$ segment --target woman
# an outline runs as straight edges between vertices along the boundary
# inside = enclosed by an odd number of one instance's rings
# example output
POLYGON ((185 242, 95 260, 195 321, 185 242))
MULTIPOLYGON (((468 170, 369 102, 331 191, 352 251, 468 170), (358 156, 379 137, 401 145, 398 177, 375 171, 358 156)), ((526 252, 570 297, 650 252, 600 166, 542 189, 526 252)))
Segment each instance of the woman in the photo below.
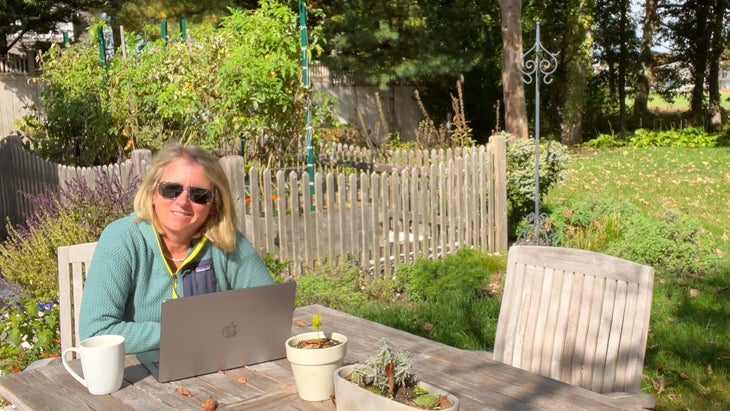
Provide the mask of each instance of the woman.
POLYGON ((197 147, 171 144, 158 153, 135 196, 133 214, 108 224, 99 238, 86 278, 80 313, 79 335, 81 339, 100 334, 117 334, 125 336, 126 353, 135 353, 159 347, 161 303, 166 299, 233 289, 273 284, 271 274, 248 240, 235 228, 236 216, 229 184, 217 158, 197 147))

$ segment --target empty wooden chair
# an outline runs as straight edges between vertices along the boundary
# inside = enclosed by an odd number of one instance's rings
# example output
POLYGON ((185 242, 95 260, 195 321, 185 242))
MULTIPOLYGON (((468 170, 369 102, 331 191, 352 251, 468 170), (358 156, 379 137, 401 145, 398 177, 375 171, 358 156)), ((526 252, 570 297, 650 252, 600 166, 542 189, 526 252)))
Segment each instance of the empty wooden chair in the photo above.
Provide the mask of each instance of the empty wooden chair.
POLYGON ((529 246, 513 246, 509 251, 503 297, 498 321, 493 358, 504 363, 565 382, 619 398, 627 403, 646 408, 654 408, 654 396, 641 392, 640 387, 649 325, 654 275, 654 268, 615 257, 587 250, 553 247, 529 246))
MULTIPOLYGON (((97 243, 93 242, 68 246, 58 247, 58 259, 59 300, 61 352, 67 348, 78 345, 78 334, 79 310, 81 302, 84 282, 89 264, 97 243)), ((75 358, 75 353, 71 353, 71 358, 75 358)))

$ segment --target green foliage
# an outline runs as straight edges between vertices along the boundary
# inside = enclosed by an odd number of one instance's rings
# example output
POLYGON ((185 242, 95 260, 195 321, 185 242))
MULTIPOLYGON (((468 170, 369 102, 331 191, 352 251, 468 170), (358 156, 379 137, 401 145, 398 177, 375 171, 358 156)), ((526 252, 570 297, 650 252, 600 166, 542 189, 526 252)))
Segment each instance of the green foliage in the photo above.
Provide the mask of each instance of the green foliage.
POLYGON ((490 274, 497 268, 497 263, 486 255, 474 249, 463 248, 452 254, 446 255, 437 261, 425 258, 419 259, 412 264, 398 266, 395 273, 397 287, 409 300, 418 301, 435 301, 450 297, 454 294, 473 294, 484 288, 490 280, 490 274))
MULTIPOLYGON (((268 165, 291 160, 284 152, 293 156, 303 151, 303 141, 291 136, 302 136, 308 92, 301 84, 301 55, 297 14, 275 0, 265 0, 255 10, 235 11, 223 18, 215 29, 205 25, 191 27, 191 40, 187 42, 158 40, 148 42, 140 52, 133 50, 142 37, 133 33, 126 35, 127 58, 122 58, 121 49, 105 68, 100 66, 93 26, 88 40, 65 48, 55 48, 47 53, 42 79, 47 86, 42 95, 43 109, 48 112, 47 119, 32 137, 41 156, 57 161, 84 165, 109 163, 132 148, 158 149, 171 139, 199 145, 222 155, 241 152, 240 141, 244 140, 249 159, 268 165)), ((320 103, 314 106, 313 126, 329 125, 335 120, 331 113, 332 99, 313 97, 320 103)), ((318 28, 312 27, 312 37, 317 38, 318 28)), ((319 50, 314 41, 310 49, 319 50)))
POLYGON ((716 243, 699 222, 672 211, 666 211, 658 216, 644 214, 626 202, 602 199, 592 199, 581 201, 556 211, 550 217, 560 245, 603 252, 654 267, 657 275, 668 278, 698 275, 717 270, 720 262, 715 251, 716 243))
POLYGON ((328 262, 314 268, 297 279, 296 305, 321 304, 336 309, 343 309, 364 304, 367 298, 360 288, 362 277, 359 267, 351 260, 340 264, 328 262))
POLYGON ((683 129, 658 131, 643 129, 638 129, 634 131, 634 136, 629 139, 629 144, 634 147, 661 146, 688 147, 714 147, 716 141, 721 134, 719 133, 708 133, 703 129, 699 127, 688 127, 683 129))
POLYGON ((622 222, 636 215, 639 211, 629 203, 603 199, 587 199, 555 210, 550 216, 550 220, 557 243, 563 246, 598 251, 605 250, 612 241, 620 239, 622 232, 622 222))
POLYGON ((648 265, 653 266, 657 274, 667 279, 691 276, 700 276, 704 274, 717 271, 720 266, 720 261, 715 251, 716 244, 699 222, 686 217, 672 211, 665 211, 660 217, 652 218, 637 214, 627 221, 622 228, 623 234, 620 241, 612 243, 605 252, 648 265))
POLYGON ((266 266, 269 270, 271 274, 275 281, 285 281, 285 273, 289 266, 289 261, 284 262, 278 261, 275 254, 271 252, 264 254, 263 260, 266 266))
POLYGON ((625 134, 599 134, 596 138, 585 143, 585 147, 598 148, 606 148, 627 146, 636 147, 713 147, 727 145, 727 134, 723 133, 709 133, 700 127, 685 127, 687 128, 663 130, 652 130, 640 128, 631 133, 625 134))
POLYGON ((403 351, 394 351, 387 339, 381 337, 379 351, 368 357, 364 363, 354 365, 352 372, 352 381, 357 384, 370 387, 380 394, 388 397, 392 399, 397 391, 402 387, 412 387, 416 385, 417 379, 413 367, 413 360, 407 352, 403 351), (393 382, 392 386, 390 383, 391 379, 393 382))
MULTIPOLYGON (((40 116, 42 127, 28 123, 26 128, 34 133, 30 137, 34 144, 34 154, 66 165, 96 165, 116 162, 127 140, 115 130, 110 103, 112 97, 107 85, 108 78, 100 67, 98 48, 94 49, 93 44, 86 43, 86 47, 76 46, 65 48, 54 46, 44 55, 44 69, 41 76, 44 86, 40 99, 44 116, 40 116)), ((89 38, 95 39, 93 32, 97 26, 92 26, 89 38)))
MULTIPOLYGON (((507 147, 507 199, 510 207, 509 212, 509 218, 510 226, 516 227, 518 222, 526 215, 534 210, 535 196, 535 144, 533 139, 509 139, 507 147)), ((540 145, 539 160, 539 195, 541 199, 553 186, 564 178, 564 172, 570 162, 570 157, 566 146, 554 141, 548 141, 540 145)))
POLYGON ((0 244, 0 269, 6 278, 20 286, 24 294, 29 297, 35 297, 45 301, 54 300, 58 298, 57 267, 57 247, 62 246, 95 241, 108 223, 132 211, 131 201, 136 185, 133 181, 127 189, 122 186, 118 177, 101 172, 97 183, 93 189, 88 186, 83 178, 72 180, 59 196, 43 195, 31 198, 37 209, 27 222, 27 227, 16 228, 7 223, 8 238, 0 244), (61 201, 61 196, 67 200, 61 201))
POLYGON ((31 363, 37 360, 60 355, 59 316, 59 306, 54 303, 41 303, 34 299, 26 299, 19 302, 14 302, 0 308, 0 335, 4 336, 0 349, 0 375, 21 371, 31 363))

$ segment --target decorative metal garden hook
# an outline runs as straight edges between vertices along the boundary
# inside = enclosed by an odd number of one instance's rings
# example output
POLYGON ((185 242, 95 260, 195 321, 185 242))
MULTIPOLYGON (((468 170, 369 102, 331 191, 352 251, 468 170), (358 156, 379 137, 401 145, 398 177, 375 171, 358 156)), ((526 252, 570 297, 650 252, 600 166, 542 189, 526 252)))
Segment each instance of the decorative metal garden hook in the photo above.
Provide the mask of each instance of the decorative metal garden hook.
POLYGON ((535 84, 535 131, 534 135, 535 147, 535 182, 534 201, 535 205, 534 212, 528 215, 526 219, 527 224, 518 237, 518 243, 537 245, 551 245, 552 242, 545 227, 545 223, 547 219, 547 214, 539 212, 540 193, 539 188, 539 153, 540 131, 540 83, 549 84, 553 81, 550 77, 557 68, 557 53, 552 53, 543 47, 540 40, 540 23, 537 21, 535 43, 527 52, 521 55, 521 63, 518 67, 523 76, 523 83, 528 84, 535 84), (529 58, 534 54, 534 59, 529 58), (546 58, 542 58, 544 53, 546 58))

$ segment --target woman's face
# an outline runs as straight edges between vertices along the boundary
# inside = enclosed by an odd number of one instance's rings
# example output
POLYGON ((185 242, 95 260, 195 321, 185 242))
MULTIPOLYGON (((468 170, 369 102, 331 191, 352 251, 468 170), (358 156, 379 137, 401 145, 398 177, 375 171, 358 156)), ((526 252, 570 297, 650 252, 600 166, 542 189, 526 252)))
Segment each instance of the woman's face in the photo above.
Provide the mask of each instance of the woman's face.
POLYGON ((179 158, 169 163, 165 168, 158 182, 167 182, 180 184, 185 188, 175 199, 169 199, 162 196, 156 186, 152 196, 153 207, 160 225, 168 239, 175 237, 178 242, 189 242, 203 225, 212 213, 214 199, 207 204, 199 204, 190 200, 188 188, 193 187, 203 188, 214 191, 214 187, 201 165, 187 158, 179 158))

